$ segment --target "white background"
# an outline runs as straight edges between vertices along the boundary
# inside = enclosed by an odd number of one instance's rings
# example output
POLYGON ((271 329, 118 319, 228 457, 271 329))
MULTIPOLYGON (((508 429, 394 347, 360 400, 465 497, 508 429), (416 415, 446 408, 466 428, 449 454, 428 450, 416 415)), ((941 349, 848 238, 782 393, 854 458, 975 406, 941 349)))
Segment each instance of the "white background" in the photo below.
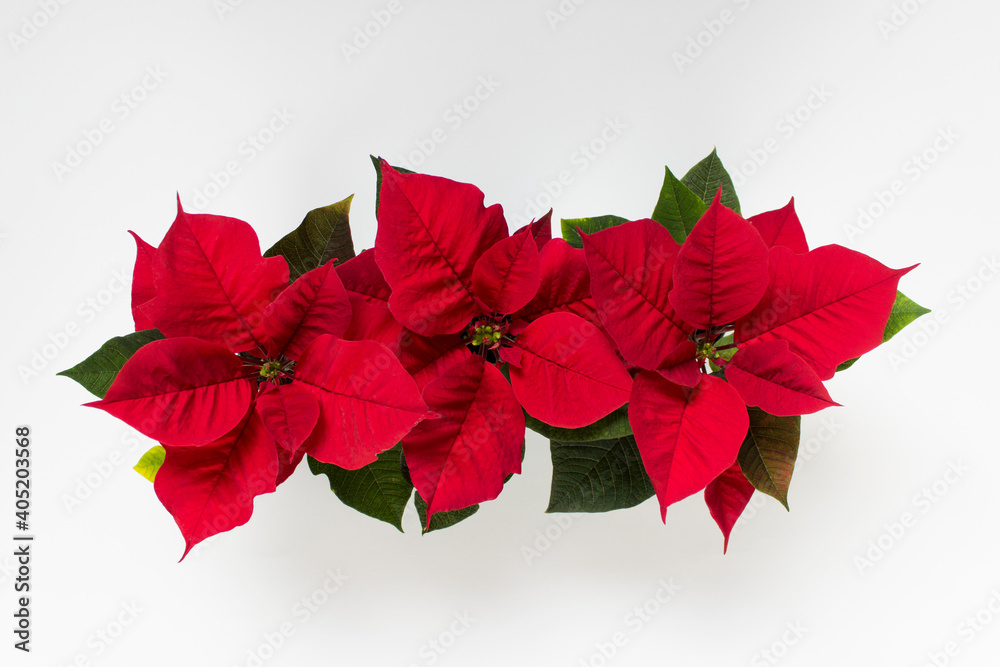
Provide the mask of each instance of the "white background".
POLYGON ((4 665, 252 665, 262 652, 265 665, 768 665, 897 665, 922 665, 954 643, 936 664, 995 665, 1000 649, 998 569, 1000 530, 994 475, 999 463, 993 354, 998 319, 995 259, 1000 237, 995 207, 998 99, 997 3, 968 0, 613 2, 549 2, 403 1, 367 46, 357 35, 389 1, 335 3, 301 0, 130 2, 122 0, 54 1, 46 18, 38 0, 4 0, 0 43, 3 332, 2 438, 9 444, 0 458, 1 534, 13 533, 13 443, 15 425, 30 424, 34 434, 33 653, 12 649, 12 547, 0 549, 0 632, 4 665), (129 469, 150 443, 104 413, 79 407, 90 395, 57 373, 131 327, 128 300, 117 273, 130 271, 134 250, 127 228, 156 244, 173 218, 177 191, 189 208, 240 217, 254 225, 265 249, 299 222, 306 211, 354 194, 354 237, 359 251, 374 241, 374 174, 368 154, 478 185, 520 225, 532 202, 554 206, 557 219, 611 213, 636 218, 651 214, 666 163, 681 174, 716 146, 734 175, 746 215, 783 205, 792 194, 812 245, 843 243, 896 267, 922 262, 900 287, 935 312, 828 384, 844 407, 803 419, 803 450, 790 493, 791 512, 758 496, 723 557, 721 536, 698 496, 674 507, 664 527, 654 500, 625 512, 561 519, 545 513, 551 464, 546 440, 529 433, 524 473, 470 522, 421 538, 412 507, 403 534, 345 507, 303 466, 278 493, 261 498, 249 525, 213 539, 179 565, 184 541, 147 482, 129 469), (293 116, 260 152, 243 143, 267 128, 276 110, 293 116), (265 644, 287 621, 293 632, 275 652, 265 644), (679 588, 669 602, 656 601, 662 580, 679 588), (330 596, 322 588, 337 570, 347 580, 330 596), (624 642, 608 660, 599 651, 617 633, 624 642), (232 160, 240 171, 227 181, 217 175, 232 160), (451 109, 464 101, 471 110, 459 123, 451 109), (926 153, 933 163, 914 170, 913 156, 926 153), (916 497, 938 481, 934 503, 916 497), (906 512, 914 525, 891 534, 906 512), (92 142, 103 119, 113 131, 92 142), (301 599, 323 600, 306 614, 301 599), (858 209, 874 212, 862 230, 858 209), (943 481, 953 463, 965 473, 943 481))

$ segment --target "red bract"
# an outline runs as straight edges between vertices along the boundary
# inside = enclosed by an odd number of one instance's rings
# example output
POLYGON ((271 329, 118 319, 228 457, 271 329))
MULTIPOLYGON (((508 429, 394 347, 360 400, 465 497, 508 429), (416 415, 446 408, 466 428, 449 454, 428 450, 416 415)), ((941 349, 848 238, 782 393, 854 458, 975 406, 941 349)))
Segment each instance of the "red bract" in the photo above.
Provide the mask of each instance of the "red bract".
POLYGON ((141 307, 156 296, 156 291, 153 279, 152 263, 156 248, 145 242, 134 232, 129 232, 136 242, 137 250, 133 274, 131 297, 131 305, 136 332, 154 328, 152 321, 142 312, 141 307))
POLYGON ((641 455, 659 500, 664 518, 668 505, 709 486, 706 498, 726 537, 748 498, 747 484, 736 481, 732 469, 748 427, 747 404, 777 415, 807 414, 835 404, 822 384, 841 363, 878 346, 891 310, 899 278, 910 269, 894 271, 863 255, 834 245, 809 251, 791 203, 783 209, 755 216, 750 223, 722 205, 718 195, 681 247, 664 228, 650 220, 638 220, 582 237, 594 295, 603 322, 627 361, 641 370, 632 388, 629 417, 641 455), (708 361, 725 367, 728 382, 708 374, 708 361), (718 341, 735 329, 735 343, 726 346, 718 341), (721 353, 738 346, 729 362, 721 353))
MULTIPOLYGON (((157 493, 178 524, 190 548, 205 537, 245 523, 251 514, 253 496, 271 491, 290 474, 305 453, 343 468, 356 469, 374 461, 379 453, 393 446, 428 413, 415 383, 388 347, 372 340, 345 341, 340 337, 371 331, 395 348, 402 330, 389 322, 388 309, 374 296, 347 291, 331 262, 304 274, 290 286, 284 258, 263 259, 255 233, 245 222, 229 218, 188 214, 179 208, 177 218, 157 250, 138 241, 139 263, 152 253, 153 287, 146 285, 135 293, 140 301, 155 291, 154 299, 133 306, 167 337, 142 347, 124 364, 103 400, 89 404, 106 410, 167 447, 167 458, 156 480, 157 493)), ((365 268, 365 259, 344 270, 348 277, 365 268)), ((378 282, 362 280, 369 287, 378 282)))
POLYGON ((417 425, 402 441, 412 481, 428 505, 428 520, 436 512, 460 509, 498 497, 506 476, 521 472, 521 457, 525 431, 524 415, 503 375, 494 366, 483 363, 479 357, 471 357, 451 367, 424 389, 423 396, 428 405, 441 415, 440 419, 427 420, 417 425))
POLYGON ((691 325, 705 330, 732 322, 749 312, 763 295, 768 283, 767 263, 768 251, 758 232, 735 212, 721 205, 721 188, 713 203, 695 226, 677 255, 673 268, 674 289, 670 291, 669 300, 680 317, 691 325))
POLYGON ((803 254, 796 254, 783 247, 775 247, 769 253, 770 281, 764 296, 752 311, 736 323, 736 342, 749 344, 777 338, 787 340, 792 351, 806 360, 822 380, 832 378, 839 364, 869 351, 880 344, 896 293, 899 279, 916 266, 894 270, 861 253, 831 244, 803 254))
POLYGON ((400 345, 400 358, 422 388, 428 407, 443 418, 422 424, 403 440, 403 451, 415 486, 428 504, 428 521, 434 512, 463 508, 496 497, 507 474, 519 471, 524 428, 521 406, 534 417, 571 429, 593 423, 626 402, 632 381, 596 322, 583 253, 551 237, 549 215, 509 236, 500 205, 484 208, 482 192, 473 186, 431 176, 399 173, 382 160, 375 259, 391 290, 388 308, 409 331, 400 345), (510 360, 513 388, 494 366, 510 360))
POLYGON ((724 554, 728 549, 728 543, 731 532, 741 514, 749 502, 755 490, 742 471, 738 463, 734 463, 730 468, 725 471, 709 484, 705 490, 705 501, 713 518, 724 535, 724 554))

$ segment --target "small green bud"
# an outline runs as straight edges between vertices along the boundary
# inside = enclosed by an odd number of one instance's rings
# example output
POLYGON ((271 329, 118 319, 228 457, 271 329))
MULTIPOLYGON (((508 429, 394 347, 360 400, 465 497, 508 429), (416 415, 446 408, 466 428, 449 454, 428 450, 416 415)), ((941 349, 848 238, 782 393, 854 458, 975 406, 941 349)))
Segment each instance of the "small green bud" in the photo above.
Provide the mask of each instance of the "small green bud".
POLYGON ((273 380, 279 377, 282 373, 282 366, 280 362, 276 361, 267 361, 262 365, 260 372, 261 377, 268 380, 273 380))

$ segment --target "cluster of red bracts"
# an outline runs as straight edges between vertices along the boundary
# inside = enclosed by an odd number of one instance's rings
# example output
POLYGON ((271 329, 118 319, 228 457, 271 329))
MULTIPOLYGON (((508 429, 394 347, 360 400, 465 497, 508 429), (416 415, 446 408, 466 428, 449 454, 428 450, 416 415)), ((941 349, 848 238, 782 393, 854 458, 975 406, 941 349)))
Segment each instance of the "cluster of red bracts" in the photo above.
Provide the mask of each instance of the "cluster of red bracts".
POLYGON ((587 427, 628 402, 630 424, 664 516, 668 505, 701 490, 726 536, 754 489, 734 463, 748 427, 747 405, 778 415, 808 414, 834 404, 822 383, 843 363, 879 345, 902 275, 863 255, 835 245, 809 251, 792 205, 745 220, 715 200, 681 246, 653 220, 639 220, 583 237, 582 251, 551 235, 549 216, 510 234, 499 205, 484 207, 484 195, 476 187, 426 175, 400 173, 382 161, 376 247, 336 267, 331 261, 289 283, 288 265, 282 257, 263 258, 254 230, 241 220, 180 212, 157 249, 136 238, 139 249, 134 277, 133 310, 137 330, 156 328, 166 337, 143 346, 123 367, 103 400, 93 403, 165 445, 167 456, 154 481, 157 495, 176 520, 190 549, 200 540, 248 521, 254 496, 276 490, 306 455, 346 469, 360 469, 400 442, 409 475, 432 515, 497 498, 508 475, 520 472, 525 436, 525 413, 554 427, 587 427))

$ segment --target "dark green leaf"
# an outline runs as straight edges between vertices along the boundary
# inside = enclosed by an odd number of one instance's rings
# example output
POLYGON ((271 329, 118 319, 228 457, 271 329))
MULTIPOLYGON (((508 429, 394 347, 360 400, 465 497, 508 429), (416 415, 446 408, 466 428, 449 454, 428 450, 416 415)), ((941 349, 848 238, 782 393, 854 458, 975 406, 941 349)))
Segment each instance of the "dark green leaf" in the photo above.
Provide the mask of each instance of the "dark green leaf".
POLYGON ((333 258, 338 265, 355 256, 349 220, 349 213, 353 195, 343 201, 310 211, 298 228, 281 239, 271 248, 264 253, 264 257, 283 256, 289 265, 290 280, 293 281, 303 274, 325 264, 333 258))
POLYGON ((150 342, 165 338, 157 329, 149 329, 114 338, 108 341, 96 352, 79 364, 57 374, 73 379, 94 395, 103 398, 123 365, 132 357, 137 350, 150 342))
POLYGON ((341 501, 362 513, 393 525, 402 532, 402 517, 414 487, 404 478, 401 468, 401 445, 397 446, 378 455, 376 461, 358 470, 347 470, 334 465, 321 462, 309 456, 309 469, 316 475, 325 474, 329 478, 331 489, 341 501))
POLYGON ((664 180, 652 219, 664 226, 671 234, 677 243, 683 243, 697 222, 708 208, 705 202, 674 176, 667 166, 664 180))
MULTIPOLYGON (((883 343, 890 340, 904 328, 920 317, 931 312, 931 311, 915 303, 901 292, 897 291, 896 298, 883 335, 883 343)), ((851 367, 859 358, 854 358, 839 365, 836 371, 841 371, 851 367)))
POLYGON ((464 509, 445 512, 437 512, 431 518, 429 529, 426 527, 427 523, 426 515, 427 511, 427 505, 418 492, 414 494, 414 501, 418 514, 422 530, 424 534, 434 531, 450 527, 466 519, 476 513, 480 509, 478 504, 464 509))
POLYGON ((771 415, 756 407, 749 407, 749 429, 738 456, 738 461, 743 472, 756 489, 777 499, 788 509, 787 494, 797 456, 800 437, 801 416, 781 417, 771 415))
POLYGON ((628 419, 628 406, 626 405, 591 425, 576 429, 568 429, 555 427, 544 423, 526 414, 526 423, 527 427, 550 439, 565 442, 577 442, 603 440, 631 436, 632 432, 628 419))
POLYGON ((722 194, 721 203, 736 212, 740 214, 740 204, 732 181, 719 158, 714 148, 710 155, 693 167, 681 180, 694 194, 704 202, 709 203, 713 200, 719 188, 722 187, 722 194))
POLYGON ((634 438, 630 436, 605 440, 585 442, 567 442, 551 441, 553 476, 548 512, 603 512, 633 507, 643 502, 654 495, 654 490, 642 463, 634 438))
POLYGON ((627 218, 611 215, 605 215, 596 217, 577 219, 561 219, 562 238, 571 246, 577 248, 582 248, 582 241, 576 227, 579 227, 585 234, 590 234, 628 222, 627 218))

